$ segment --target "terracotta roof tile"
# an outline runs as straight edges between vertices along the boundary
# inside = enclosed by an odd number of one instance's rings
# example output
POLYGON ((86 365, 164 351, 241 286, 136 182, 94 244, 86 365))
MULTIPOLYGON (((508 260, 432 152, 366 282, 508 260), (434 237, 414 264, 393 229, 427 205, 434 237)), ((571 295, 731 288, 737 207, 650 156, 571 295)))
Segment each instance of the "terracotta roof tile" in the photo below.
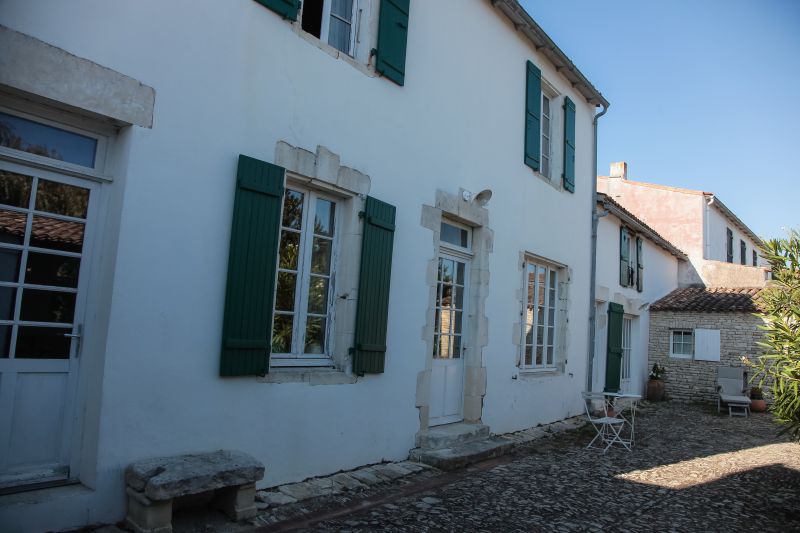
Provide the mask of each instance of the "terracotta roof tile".
POLYGON ((673 291, 650 306, 650 311, 683 311, 706 312, 758 312, 758 295, 764 289, 758 288, 684 288, 673 291))

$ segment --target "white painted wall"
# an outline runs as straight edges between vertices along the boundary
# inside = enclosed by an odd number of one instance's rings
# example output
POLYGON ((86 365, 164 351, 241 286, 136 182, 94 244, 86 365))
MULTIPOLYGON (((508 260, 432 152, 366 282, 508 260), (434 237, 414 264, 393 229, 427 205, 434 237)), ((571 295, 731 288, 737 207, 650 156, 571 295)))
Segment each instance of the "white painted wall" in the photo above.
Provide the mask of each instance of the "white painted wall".
MULTIPOLYGON (((704 259, 725 262, 727 261, 727 235, 726 228, 730 228, 733 233, 733 264, 740 264, 740 240, 744 241, 747 247, 745 264, 752 267, 752 251, 758 249, 754 241, 740 230, 717 208, 713 205, 704 207, 706 215, 705 246, 704 259)), ((758 265, 762 266, 766 264, 759 254, 758 265)))
MULTIPOLYGON (((489 210, 495 245, 490 256, 489 343, 482 356, 488 374, 483 419, 495 433, 520 429, 578 414, 582 409, 579 393, 586 381, 592 157, 592 109, 487 1, 412 2, 405 88, 366 74, 302 39, 281 18, 255 2, 77 0, 66 4, 42 0, 4 0, 3 24, 138 79, 157 90, 153 128, 127 130, 120 144, 128 158, 105 352, 84 355, 104 359, 99 415, 85 426, 97 430, 85 438, 97 448, 84 456, 82 479, 92 479, 96 491, 83 488, 67 494, 31 496, 12 515, 29 529, 40 530, 119 520, 124 514, 123 468, 134 459, 231 447, 250 453, 268 465, 263 487, 380 461, 405 459, 420 426, 415 401, 416 377, 428 356, 421 334, 427 309, 426 265, 431 258, 430 231, 420 226, 422 204, 433 204, 436 190, 494 190, 489 210), (386 374, 365 376, 352 385, 266 384, 250 378, 220 379, 218 367, 226 267, 237 157, 241 153, 271 162, 278 140, 311 150, 322 144, 341 156, 342 163, 372 176, 372 195, 398 206, 386 374), (567 371, 545 377, 518 377, 513 331, 519 319, 518 293, 523 285, 517 258, 525 250, 564 264, 571 269, 567 371), (557 191, 523 164, 525 60, 533 59, 549 82, 577 103, 576 194, 557 191), (442 29, 457 9, 459 26, 442 29)), ((651 258, 648 273, 659 268, 651 258)))
POLYGON ((598 317, 595 338, 595 356, 592 375, 593 390, 602 391, 605 383, 605 370, 607 339, 607 319, 608 301, 623 304, 626 316, 632 318, 631 393, 644 394, 648 372, 649 305, 678 287, 678 268, 679 260, 671 254, 645 237, 643 241, 644 265, 644 290, 640 293, 633 287, 622 287, 619 282, 619 238, 622 221, 611 213, 599 219, 598 230, 597 283, 596 297, 598 317))

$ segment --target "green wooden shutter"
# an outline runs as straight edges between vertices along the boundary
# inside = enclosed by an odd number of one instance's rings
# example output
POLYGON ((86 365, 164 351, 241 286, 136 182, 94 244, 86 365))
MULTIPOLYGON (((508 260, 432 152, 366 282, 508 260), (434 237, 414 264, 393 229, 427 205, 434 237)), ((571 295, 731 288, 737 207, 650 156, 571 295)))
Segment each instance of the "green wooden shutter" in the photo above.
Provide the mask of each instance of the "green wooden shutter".
POLYGON ((538 172, 540 168, 541 156, 541 130, 540 126, 541 118, 541 70, 530 61, 527 61, 526 74, 526 111, 525 134, 525 164, 538 172))
POLYGON ((300 7, 300 0, 254 0, 257 2, 282 16, 286 19, 293 21, 297 20, 300 7))
POLYGON ((239 161, 231 233, 223 329, 220 374, 224 376, 263 375, 268 371, 271 339, 271 328, 277 261, 284 176, 284 168, 241 155, 239 161))
POLYGON ((384 372, 390 284, 396 207, 367 196, 364 214, 364 224, 355 331, 355 346, 353 352, 353 372, 357 374, 384 372))
POLYGON ((568 97, 565 97, 564 104, 564 118, 565 122, 564 133, 564 160, 563 185, 566 190, 574 193, 575 189, 575 114, 576 110, 574 102, 568 97))
POLYGON ((620 227, 620 285, 627 288, 630 284, 630 237, 627 231, 624 227, 620 227))
POLYGON ((636 287, 638 292, 643 292, 643 277, 644 273, 643 256, 643 242, 641 237, 636 237, 636 244, 636 287))
POLYGON ((608 333, 605 382, 604 392, 618 392, 620 389, 620 379, 622 356, 622 349, 623 309, 622 305, 615 303, 609 303, 608 314, 608 333))
POLYGON ((410 0, 381 0, 380 5, 378 39, 376 54, 376 70, 402 87, 404 84, 405 68, 408 32, 410 0))

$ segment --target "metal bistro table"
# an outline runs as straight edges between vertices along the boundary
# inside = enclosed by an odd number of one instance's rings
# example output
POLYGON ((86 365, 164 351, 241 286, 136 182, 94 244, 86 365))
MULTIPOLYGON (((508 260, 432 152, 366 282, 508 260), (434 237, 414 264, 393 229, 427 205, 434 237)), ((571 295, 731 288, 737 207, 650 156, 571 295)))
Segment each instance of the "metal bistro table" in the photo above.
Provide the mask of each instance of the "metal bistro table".
POLYGON ((630 451, 635 444, 635 425, 636 409, 638 401, 642 399, 641 395, 626 393, 620 393, 604 392, 605 399, 605 409, 607 416, 612 416, 623 420, 623 428, 620 434, 619 441, 630 451))

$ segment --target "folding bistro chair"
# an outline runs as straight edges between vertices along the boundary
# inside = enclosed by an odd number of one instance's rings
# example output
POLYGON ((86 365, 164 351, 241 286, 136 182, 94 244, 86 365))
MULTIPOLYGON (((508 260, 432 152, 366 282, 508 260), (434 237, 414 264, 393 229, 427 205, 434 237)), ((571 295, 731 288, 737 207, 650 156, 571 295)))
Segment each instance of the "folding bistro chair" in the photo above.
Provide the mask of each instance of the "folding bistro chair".
POLYGON ((744 368, 721 366, 717 368, 717 372, 718 412, 721 412, 721 408, 723 404, 727 406, 729 411, 729 417, 735 416, 748 416, 751 401, 747 394, 747 388, 745 382, 745 373, 744 368))
POLYGON ((630 442, 622 438, 621 434, 625 423, 625 419, 614 416, 609 416, 606 397, 603 393, 587 392, 582 393, 584 401, 587 418, 590 423, 596 431, 596 435, 587 446, 587 448, 601 448, 604 443, 606 445, 603 449, 604 453, 614 444, 620 444, 630 451, 630 442), (603 407, 602 416, 596 416, 592 413, 594 402, 601 401, 603 407), (598 441, 601 446, 593 446, 598 441))

